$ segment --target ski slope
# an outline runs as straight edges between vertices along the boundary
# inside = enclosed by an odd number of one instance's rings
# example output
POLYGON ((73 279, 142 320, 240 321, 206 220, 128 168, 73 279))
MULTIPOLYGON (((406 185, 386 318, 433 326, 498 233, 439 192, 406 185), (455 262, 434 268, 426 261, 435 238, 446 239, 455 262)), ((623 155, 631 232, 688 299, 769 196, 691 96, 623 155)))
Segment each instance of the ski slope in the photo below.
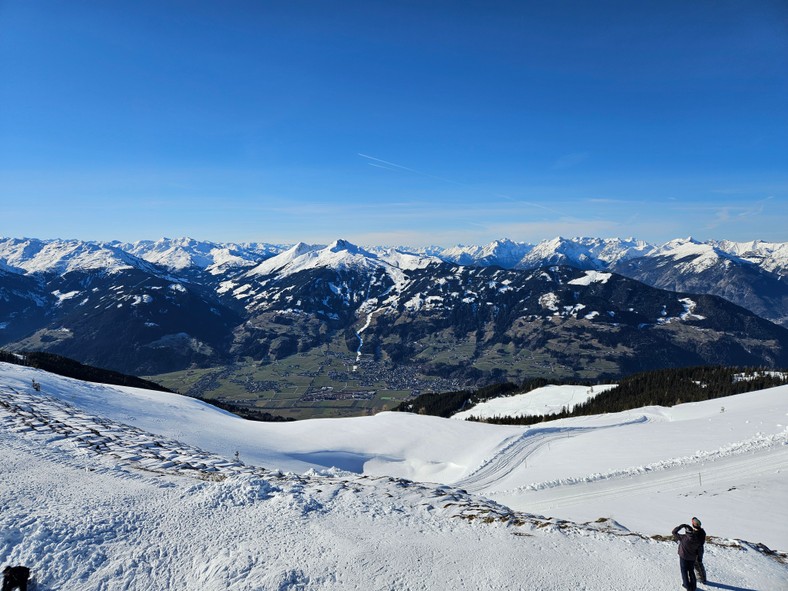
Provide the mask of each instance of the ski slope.
POLYGON ((715 523, 715 531, 735 536, 749 529, 757 529, 763 542, 778 548, 788 547, 788 511, 780 496, 788 494, 788 387, 669 408, 646 408, 614 414, 549 422, 550 427, 536 426, 525 428, 520 438, 492 455, 479 469, 457 483, 514 508, 582 520, 605 515, 645 533, 658 533, 677 511, 705 515, 705 523, 715 523))
POLYGON ((356 419, 306 421, 286 424, 251 423, 191 399, 164 393, 79 382, 30 369, 0 363, 0 453, 4 459, 0 484, 0 562, 33 566, 41 590, 68 588, 95 589, 582 589, 589 590, 678 588, 676 545, 655 536, 698 514, 711 537, 705 558, 711 581, 721 589, 783 589, 788 576, 785 560, 764 551, 757 543, 785 550, 787 387, 704 403, 550 422, 528 428, 502 427, 394 413, 356 419), (339 463, 343 470, 324 468, 339 463))
POLYGON ((466 420, 472 417, 484 419, 507 416, 518 417, 540 415, 546 416, 560 413, 564 409, 571 411, 574 407, 585 402, 599 394, 616 386, 615 384, 592 386, 564 385, 548 385, 523 394, 496 398, 481 403, 453 415, 452 418, 466 420))

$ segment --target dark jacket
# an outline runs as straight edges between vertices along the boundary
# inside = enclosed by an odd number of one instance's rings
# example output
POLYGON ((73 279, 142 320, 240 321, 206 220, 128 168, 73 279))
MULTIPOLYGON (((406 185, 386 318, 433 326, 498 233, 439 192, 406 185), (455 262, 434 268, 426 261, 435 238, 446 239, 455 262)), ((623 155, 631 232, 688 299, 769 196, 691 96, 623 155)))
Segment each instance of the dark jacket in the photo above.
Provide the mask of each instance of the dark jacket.
POLYGON ((689 561, 695 561, 703 558, 703 546, 706 537, 706 533, 702 528, 694 529, 690 526, 686 524, 681 524, 672 531, 673 537, 679 541, 678 555, 682 558, 689 561), (686 533, 680 535, 679 531, 684 528, 686 533))

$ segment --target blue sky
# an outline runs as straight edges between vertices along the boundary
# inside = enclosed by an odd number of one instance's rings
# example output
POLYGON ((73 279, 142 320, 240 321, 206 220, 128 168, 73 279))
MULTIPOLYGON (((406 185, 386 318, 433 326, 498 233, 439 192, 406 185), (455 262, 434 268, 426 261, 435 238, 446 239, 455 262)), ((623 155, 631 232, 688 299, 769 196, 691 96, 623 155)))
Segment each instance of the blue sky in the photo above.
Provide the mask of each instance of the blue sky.
POLYGON ((556 236, 631 236, 657 242, 679 237, 788 241, 788 5, 783 0, 568 2, 311 1, 150 2, 1 0, 0 11, 0 235, 129 240, 182 236, 221 241, 327 242, 340 237, 364 244, 478 244, 502 237, 532 242, 556 236))

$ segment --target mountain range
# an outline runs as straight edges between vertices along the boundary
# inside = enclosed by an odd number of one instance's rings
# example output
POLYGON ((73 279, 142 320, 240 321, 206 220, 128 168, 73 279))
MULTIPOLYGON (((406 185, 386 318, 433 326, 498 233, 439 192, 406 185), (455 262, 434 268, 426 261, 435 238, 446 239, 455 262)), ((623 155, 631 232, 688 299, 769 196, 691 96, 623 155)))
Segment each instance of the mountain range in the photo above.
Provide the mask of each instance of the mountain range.
POLYGON ((474 385, 496 379, 519 379, 540 374, 594 378, 653 368, 712 363, 769 366, 788 366, 788 291, 784 279, 788 261, 788 243, 675 240, 659 246, 632 239, 558 238, 533 245, 503 239, 482 247, 461 245, 453 248, 361 247, 340 239, 329 245, 202 242, 186 238, 129 243, 0 238, 0 345, 11 350, 45 350, 118 371, 152 376, 187 368, 220 366, 246 360, 265 364, 338 344, 348 359, 346 377, 357 379, 354 365, 368 363, 395 373, 402 367, 416 367, 420 373, 474 385))

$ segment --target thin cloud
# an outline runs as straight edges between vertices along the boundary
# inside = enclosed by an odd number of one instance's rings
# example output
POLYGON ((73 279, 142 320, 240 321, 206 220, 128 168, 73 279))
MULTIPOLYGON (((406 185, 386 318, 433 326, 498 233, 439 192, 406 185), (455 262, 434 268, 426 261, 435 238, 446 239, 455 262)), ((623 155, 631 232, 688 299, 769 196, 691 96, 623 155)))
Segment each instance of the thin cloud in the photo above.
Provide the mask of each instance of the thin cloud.
POLYGON ((709 222, 705 227, 707 229, 714 229, 729 223, 739 223, 750 218, 755 218, 762 215, 766 208, 767 203, 773 199, 773 196, 769 196, 754 203, 740 206, 730 205, 720 208, 715 209, 714 219, 709 222))
POLYGON ((564 170, 575 166, 588 159, 590 155, 589 152, 579 152, 577 153, 571 153, 563 155, 556 160, 551 167, 551 170, 564 170))

